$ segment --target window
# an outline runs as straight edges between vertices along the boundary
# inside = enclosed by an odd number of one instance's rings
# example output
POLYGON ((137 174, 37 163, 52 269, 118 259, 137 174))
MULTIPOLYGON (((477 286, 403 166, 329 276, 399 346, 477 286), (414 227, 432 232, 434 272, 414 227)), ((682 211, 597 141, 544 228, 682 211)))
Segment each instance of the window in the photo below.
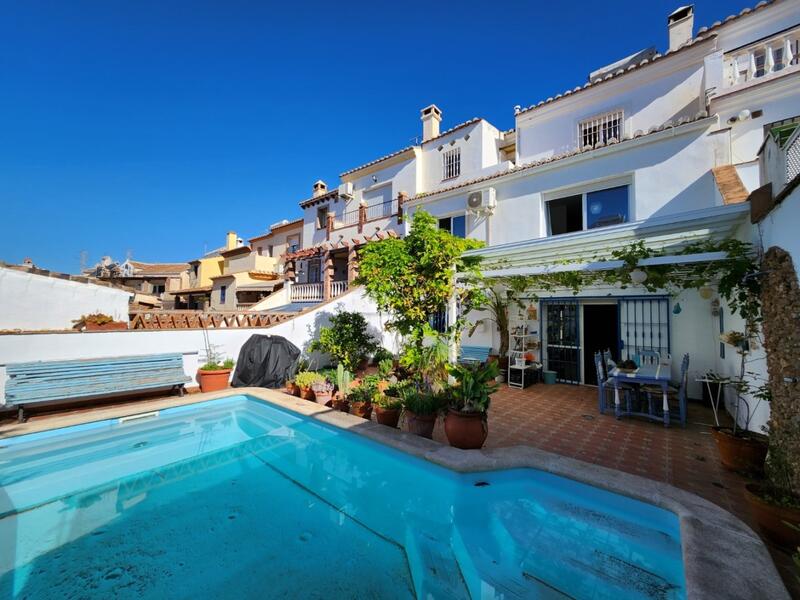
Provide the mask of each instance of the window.
POLYGON ((582 193, 547 201, 547 216, 550 235, 559 235, 567 233, 609 226, 627 222, 628 218, 629 191, 627 185, 619 186, 582 193))
POLYGON ((582 194, 554 200, 548 202, 548 213, 551 235, 556 235, 583 230, 583 221, 582 194))
POLYGON ((199 270, 199 265, 194 265, 193 268, 193 274, 195 278, 198 276, 199 270))
POLYGON ((307 283, 318 283, 322 281, 321 275, 322 263, 320 259, 313 259, 308 262, 308 272, 307 283))
POLYGON ((259 256, 263 256, 263 248, 262 246, 258 246, 257 249, 257 255, 259 256))
POLYGON ((439 228, 449 232, 456 237, 465 238, 466 236, 466 219, 465 215, 456 216, 441 218, 439 220, 439 228))
POLYGON ((152 294, 157 296, 163 294, 165 291, 165 285, 163 284, 153 284, 152 287, 152 294))
POLYGON ((288 236, 287 240, 288 252, 293 253, 297 252, 299 248, 299 235, 288 236))
POLYGON ((458 177, 460 174, 460 148, 455 148, 444 152, 443 152, 442 156, 443 174, 442 179, 445 180, 458 177))
POLYGON ((325 207, 321 207, 317 209, 316 225, 317 229, 323 229, 327 227, 328 213, 328 208, 326 205, 325 207))
POLYGON ((579 131, 578 131, 580 147, 593 146, 600 142, 606 144, 611 137, 620 142, 623 132, 623 110, 608 113, 579 122, 579 131))
POLYGON ((754 77, 763 77, 766 73, 766 50, 759 50, 754 53, 755 70, 754 77))
POLYGON ((220 303, 225 305, 226 301, 227 286, 223 285, 220 288, 220 303))
POLYGON ((273 245, 269 245, 268 248, 267 256, 269 257, 273 257, 274 253, 274 247, 273 245))

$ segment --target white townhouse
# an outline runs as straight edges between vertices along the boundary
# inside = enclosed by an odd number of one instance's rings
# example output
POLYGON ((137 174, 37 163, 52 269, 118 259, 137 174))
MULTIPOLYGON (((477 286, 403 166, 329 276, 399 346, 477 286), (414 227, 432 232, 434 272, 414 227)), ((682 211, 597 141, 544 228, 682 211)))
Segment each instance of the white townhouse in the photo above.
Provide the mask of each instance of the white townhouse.
MULTIPOLYGON (((295 282, 290 289, 293 302, 317 302, 335 297, 346 291, 356 273, 355 250, 369 240, 403 235, 407 224, 404 218, 408 199, 429 190, 434 190, 444 185, 458 185, 477 177, 508 171, 512 167, 515 154, 513 132, 502 132, 483 119, 475 118, 441 132, 442 111, 436 106, 431 105, 421 110, 422 141, 342 173, 338 187, 330 190, 322 180, 314 183, 312 196, 299 203, 304 212, 303 245, 300 251, 287 255, 287 277, 295 282)), ((440 215, 440 226, 460 236, 466 236, 468 223, 463 208, 440 215)))
MULTIPOLYGON (((774 0, 694 32, 692 6, 682 7, 668 16, 668 49, 661 53, 650 47, 590 74, 586 82, 526 108, 515 108, 515 129, 502 137, 515 141, 513 153, 484 175, 432 182, 403 204, 408 213, 420 208, 452 221, 464 219, 466 235, 486 241, 487 248, 473 252, 484 257, 487 271, 492 275, 535 274, 558 261, 589 259, 641 239, 651 248, 678 250, 688 242, 732 236, 759 244, 759 236, 750 221, 749 194, 760 186, 758 152, 768 135, 785 139, 796 133, 800 104, 800 1, 774 0)), ((638 285, 622 289, 615 287, 539 294, 540 359, 547 369, 556 371, 561 382, 594 383, 593 352, 607 347, 624 359, 645 348, 673 355, 673 378, 677 380, 682 354, 690 353, 690 396, 699 396, 698 377, 710 370, 727 375, 737 374, 739 357, 719 343, 720 331, 743 329, 742 324, 713 293, 708 300, 691 290, 676 297, 647 293, 638 285)), ((497 332, 484 331, 464 340, 464 344, 499 346, 497 332)), ((750 425, 758 429, 767 419, 766 405, 750 425)))

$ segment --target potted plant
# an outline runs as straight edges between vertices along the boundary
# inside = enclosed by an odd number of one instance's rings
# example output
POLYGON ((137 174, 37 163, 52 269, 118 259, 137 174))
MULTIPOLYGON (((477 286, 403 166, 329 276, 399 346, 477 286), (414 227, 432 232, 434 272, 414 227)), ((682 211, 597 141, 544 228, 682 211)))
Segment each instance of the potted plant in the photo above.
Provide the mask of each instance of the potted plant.
POLYGON ((310 344, 309 349, 326 353, 331 356, 336 364, 342 364, 346 370, 353 372, 362 367, 366 367, 367 357, 379 347, 367 330, 367 321, 361 313, 355 312, 340 311, 330 317, 330 326, 321 328, 319 337, 310 344))
POLYGON ((414 434, 431 439, 437 418, 442 405, 442 398, 440 393, 422 390, 413 384, 402 390, 402 403, 407 431, 414 434))
POLYGON ((397 382, 393 383, 389 383, 385 389, 377 395, 374 401, 374 409, 377 423, 394 428, 397 428, 402 408, 402 404, 401 395, 403 388, 408 386, 409 382, 397 382))
POLYGON ((128 330, 128 323, 124 321, 116 321, 110 316, 99 312, 80 316, 82 317, 73 321, 75 329, 83 331, 97 331, 124 330, 128 330))
POLYGON ((230 375, 235 363, 229 358, 221 362, 215 357, 213 357, 198 369, 197 378, 202 392, 211 392, 228 388, 230 375))
POLYGON ((498 387, 495 380, 499 372, 498 364, 493 361, 485 364, 451 365, 450 372, 456 383, 450 390, 450 400, 444 425, 447 438, 451 445, 463 449, 478 449, 482 447, 488 434, 488 422, 487 415, 490 403, 490 396, 498 387))
MULTIPOLYGON (((295 393, 296 386, 294 382, 294 378, 290 378, 286 380, 285 385, 286 393, 290 395, 294 395, 295 393)), ((299 387, 298 389, 298 394, 299 392, 299 387)))
POLYGON ((745 494, 753 519, 767 538, 775 544, 788 549, 796 549, 800 544, 800 530, 793 525, 800 522, 800 497, 792 489, 792 468, 786 452, 779 444, 773 443, 771 437, 765 480, 760 483, 750 483, 745 486, 745 494))
POLYGON ((377 393, 377 382, 378 380, 376 376, 365 376, 359 385, 351 388, 348 398, 352 412, 356 415, 367 420, 371 419, 373 399, 377 393))
POLYGON ((350 408, 348 397, 351 387, 352 376, 350 372, 345 369, 341 362, 337 367, 337 384, 338 390, 333 398, 332 403, 334 408, 343 412, 349 412, 350 408))
POLYGON ((325 381, 324 376, 312 371, 302 371, 295 376, 295 384, 299 389, 299 396, 303 399, 311 401, 315 401, 315 396, 312 387, 313 384, 325 381))
POLYGON ((311 386, 316 402, 323 405, 327 405, 331 402, 334 386, 323 373, 318 373, 321 379, 313 382, 311 386))

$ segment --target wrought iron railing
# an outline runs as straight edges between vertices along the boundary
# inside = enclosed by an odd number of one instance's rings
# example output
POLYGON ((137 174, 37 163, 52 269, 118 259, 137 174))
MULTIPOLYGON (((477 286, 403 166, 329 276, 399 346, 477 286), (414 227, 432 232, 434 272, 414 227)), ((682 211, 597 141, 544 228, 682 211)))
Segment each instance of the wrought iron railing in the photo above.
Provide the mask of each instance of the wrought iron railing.
POLYGON ((366 207, 366 221, 387 217, 390 217, 397 214, 397 200, 391 200, 383 203, 371 205, 366 207))

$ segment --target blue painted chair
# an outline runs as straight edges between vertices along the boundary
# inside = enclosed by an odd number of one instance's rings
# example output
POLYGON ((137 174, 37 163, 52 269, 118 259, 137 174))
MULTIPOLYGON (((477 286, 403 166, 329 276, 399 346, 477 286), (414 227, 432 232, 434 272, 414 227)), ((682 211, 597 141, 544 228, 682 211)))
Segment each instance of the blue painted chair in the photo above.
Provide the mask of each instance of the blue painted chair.
POLYGON ((638 353, 636 362, 639 366, 648 365, 657 365, 660 363, 661 357, 660 353, 656 351, 652 350, 642 350, 638 353))
POLYGON ((139 391, 172 390, 183 396, 184 385, 191 380, 184 372, 182 355, 178 353, 103 358, 82 360, 16 363, 7 365, 6 373, 9 378, 5 386, 6 405, 17 408, 19 422, 25 421, 24 409, 30 405, 70 400, 95 398, 139 391))
POLYGON ((481 363, 485 363, 488 359, 489 355, 491 351, 491 347, 475 346, 461 346, 461 353, 458 359, 460 363, 468 364, 476 362, 481 363))
MULTIPOLYGON (((681 366, 679 380, 677 387, 672 385, 668 386, 668 400, 676 400, 678 404, 681 425, 685 426, 687 417, 687 398, 688 376, 688 370, 690 362, 690 357, 688 353, 683 356, 681 366)), ((642 387, 642 391, 646 394, 650 403, 652 403, 653 399, 662 397, 663 391, 659 386, 647 385, 642 387)))
POLYGON ((631 386, 623 384, 617 386, 613 383, 609 382, 607 373, 609 369, 614 367, 615 363, 611 358, 610 350, 607 350, 602 353, 598 351, 594 353, 594 361, 597 375, 598 387, 598 406, 600 414, 605 414, 607 399, 610 396, 613 403, 613 393, 618 387, 620 392, 623 394, 627 405, 630 410, 630 393, 632 390, 631 386))

